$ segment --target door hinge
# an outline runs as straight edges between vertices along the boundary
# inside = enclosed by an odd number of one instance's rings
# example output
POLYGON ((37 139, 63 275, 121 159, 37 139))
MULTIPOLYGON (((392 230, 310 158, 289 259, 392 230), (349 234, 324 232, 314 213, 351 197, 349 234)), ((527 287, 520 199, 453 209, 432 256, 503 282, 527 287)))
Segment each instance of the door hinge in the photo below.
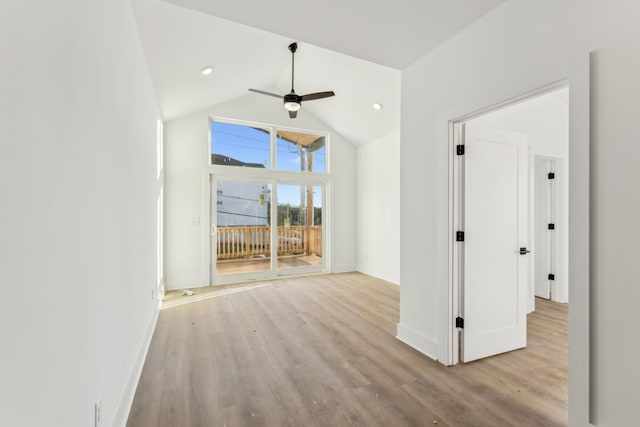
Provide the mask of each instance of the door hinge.
POLYGON ((555 280, 555 275, 553 274, 548 274, 548 280, 553 280, 551 281, 555 280))
POLYGON ((456 241, 460 242, 464 242, 464 231, 457 231, 456 234, 456 241))
POLYGON ((455 320, 455 324, 456 328, 463 329, 464 327, 464 320, 463 318, 458 316, 455 320))
POLYGON ((555 224, 553 223, 549 223, 548 225, 548 229, 550 230, 554 230, 555 228, 555 224))
POLYGON ((465 154, 465 145, 461 144, 460 144, 456 146, 456 153, 459 157, 460 156, 465 154))
POLYGON ((549 173, 548 174, 548 178, 549 180, 553 180, 555 177, 555 173, 551 172, 549 173))

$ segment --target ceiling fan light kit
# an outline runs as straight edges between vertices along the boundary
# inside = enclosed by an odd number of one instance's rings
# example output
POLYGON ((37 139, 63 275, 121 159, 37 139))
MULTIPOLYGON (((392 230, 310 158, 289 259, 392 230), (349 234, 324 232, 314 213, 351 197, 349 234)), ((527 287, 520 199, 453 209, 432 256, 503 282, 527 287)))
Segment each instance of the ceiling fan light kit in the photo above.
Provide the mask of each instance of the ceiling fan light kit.
POLYGON ((269 96, 280 98, 283 100, 285 109, 288 111, 291 119, 296 118, 297 112, 301 107, 302 102, 320 99, 335 96, 334 91, 319 92, 300 96, 295 93, 294 86, 294 77, 295 65, 294 67, 295 53, 297 50, 297 43, 293 42, 288 47, 292 54, 291 92, 283 96, 268 92, 255 89, 249 89, 249 91, 269 96))
POLYGON ((286 110, 294 112, 297 111, 301 108, 301 104, 295 101, 288 101, 290 102, 286 102, 285 101, 284 106, 286 110))

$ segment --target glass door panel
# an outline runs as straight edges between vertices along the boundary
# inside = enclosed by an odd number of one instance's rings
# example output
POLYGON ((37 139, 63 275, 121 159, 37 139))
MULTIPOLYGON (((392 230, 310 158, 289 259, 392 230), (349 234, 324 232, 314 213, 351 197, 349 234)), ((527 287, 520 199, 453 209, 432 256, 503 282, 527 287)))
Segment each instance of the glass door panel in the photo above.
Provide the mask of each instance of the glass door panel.
POLYGON ((212 235, 212 255, 215 259, 215 276, 243 275, 245 274, 271 271, 271 224, 270 205, 271 185, 266 183, 223 180, 217 180, 216 185, 211 187, 216 189, 212 197, 212 227, 214 231, 212 235))
POLYGON ((323 214, 323 195, 322 186, 304 185, 291 185, 279 184, 277 188, 277 267, 279 271, 290 270, 319 271, 323 269, 323 228, 322 224, 323 214))

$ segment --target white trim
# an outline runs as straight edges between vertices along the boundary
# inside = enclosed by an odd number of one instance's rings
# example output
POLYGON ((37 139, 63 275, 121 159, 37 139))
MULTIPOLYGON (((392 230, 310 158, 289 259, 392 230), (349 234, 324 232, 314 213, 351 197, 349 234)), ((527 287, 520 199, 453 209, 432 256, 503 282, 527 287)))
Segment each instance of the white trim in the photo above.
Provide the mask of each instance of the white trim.
POLYGON ((464 156, 456 156, 456 145, 464 143, 464 125, 460 123, 449 122, 449 132, 448 149, 450 166, 449 171, 449 218, 450 238, 448 242, 449 262, 447 299, 448 303, 446 307, 448 314, 447 318, 451 319, 450 325, 451 331, 445 337, 446 347, 445 354, 440 356, 443 364, 450 365, 456 364, 459 360, 460 342, 458 334, 454 334, 454 319, 458 316, 462 316, 463 296, 459 284, 463 279, 463 260, 464 252, 460 244, 456 242, 454 237, 458 230, 464 230, 464 187, 464 156), (454 196, 460 197, 457 201, 454 196))
POLYGON ((446 306, 447 318, 442 320, 445 329, 443 340, 448 346, 439 349, 440 359, 445 365, 452 365, 459 362, 459 334, 454 325, 454 320, 461 312, 464 297, 460 288, 463 279, 461 270, 462 266, 462 252, 458 250, 459 246, 455 244, 455 231, 464 229, 464 207, 462 198, 463 192, 464 156, 455 156, 456 145, 464 143, 464 123, 481 116, 525 101, 568 86, 568 81, 560 81, 528 92, 524 95, 517 96, 509 100, 500 102, 492 107, 479 108, 473 113, 460 112, 457 116, 453 113, 445 123, 448 129, 447 146, 449 154, 449 180, 448 187, 449 209, 449 247, 454 246, 449 251, 449 274, 448 289, 442 293, 446 296, 446 306))
POLYGON ((364 269, 361 264, 356 266, 356 271, 374 277, 381 279, 385 281, 399 286, 400 282, 398 275, 391 274, 387 272, 374 269, 364 269))
POLYGON ((437 361, 437 349, 438 343, 433 339, 424 335, 412 328, 401 323, 397 323, 397 333, 396 338, 404 343, 437 361))
POLYGON ((533 152, 533 148, 529 144, 528 153, 528 165, 529 171, 527 179, 528 179, 528 189, 529 193, 528 204, 528 213, 529 228, 528 232, 529 238, 529 247, 531 251, 529 258, 529 279, 527 293, 528 293, 527 310, 527 315, 535 310, 535 286, 536 256, 535 225, 536 221, 535 208, 535 194, 534 190, 535 174, 535 156, 533 152))
POLYGON ((177 278, 173 280, 168 280, 166 283, 166 290, 172 290, 188 288, 198 288, 205 287, 209 286, 207 278, 199 276, 197 277, 193 277, 177 278))
MULTIPOLYGON (((571 220, 569 226, 569 292, 571 296, 571 309, 569 315, 569 426, 580 426, 589 425, 590 379, 590 215, 589 207, 590 197, 590 76, 591 54, 578 59, 567 79, 526 93, 506 101, 492 103, 490 99, 476 100, 473 104, 461 107, 455 111, 437 115, 437 150, 451 149, 450 133, 451 123, 462 122, 471 118, 522 100, 569 85, 570 89, 569 110, 570 135, 569 148, 569 211, 571 220)), ((451 305, 453 299, 449 290, 450 283, 446 280, 441 280, 442 285, 438 287, 438 302, 445 308, 440 315, 438 354, 442 363, 448 364, 452 357, 451 348, 447 346, 447 337, 453 336, 454 328, 451 305)), ((451 214, 448 219, 449 226, 448 243, 452 238, 452 219, 451 214)), ((437 275, 443 279, 449 272, 439 271, 437 275)), ((450 258, 448 264, 449 271, 454 267, 450 258)), ((450 156, 449 171, 454 167, 450 156)), ((451 187, 451 178, 446 186, 451 187)), ((444 191, 443 186, 439 186, 440 191, 444 191)), ((443 247, 445 242, 440 241, 443 247)))
POLYGON ((278 278, 274 271, 270 270, 266 270, 264 271, 250 272, 230 274, 220 275, 214 275, 212 270, 212 276, 210 280, 213 280, 210 286, 215 286, 226 285, 236 283, 259 281, 266 281, 273 280, 278 278))
POLYGON ((212 271, 215 267, 215 261, 212 261, 211 252, 211 230, 212 226, 211 217, 211 199, 212 185, 217 189, 217 182, 212 174, 204 168, 202 178, 202 219, 201 221, 203 258, 202 259, 202 283, 206 283, 207 286, 212 285, 212 271))
POLYGON ((555 217, 556 227, 559 231, 556 237, 555 246, 555 266, 556 282, 551 291, 551 299, 556 302, 568 303, 568 290, 570 278, 568 268, 568 242, 567 237, 570 218, 565 218, 565 210, 569 208, 567 202, 569 196, 566 192, 567 187, 565 180, 568 176, 565 164, 569 162, 559 158, 555 158, 555 173, 557 177, 554 196, 555 198, 555 217))
POLYGON ((350 264, 341 264, 337 265, 334 265, 332 271, 329 272, 332 273, 336 273, 334 274, 341 273, 357 272, 357 268, 356 265, 350 264))
POLYGON ((126 385, 121 397, 112 426, 126 426, 129 415, 138 384, 146 359, 147 355, 156 326, 159 315, 159 305, 156 304, 152 313, 151 318, 148 324, 140 347, 133 365, 126 385))
MULTIPOLYGON (((566 243, 565 235, 567 224, 564 217, 565 205, 565 168, 563 159, 555 155, 541 154, 535 151, 532 157, 532 189, 534 186, 534 180, 533 175, 535 167, 535 159, 541 159, 548 160, 553 162, 552 172, 556 174, 555 183, 555 188, 552 196, 554 200, 552 217, 556 226, 557 232, 554 239, 553 248, 553 260, 552 264, 555 276, 555 283, 550 286, 550 300, 555 302, 568 303, 568 271, 566 271, 565 247, 566 243)), ((532 287, 533 295, 535 298, 535 270, 532 275, 532 287)), ((532 201, 532 213, 535 208, 533 199, 532 201)), ((532 236, 535 237, 533 227, 532 225, 532 236)), ((535 269, 535 257, 532 268, 535 269)), ((534 239, 534 249, 536 249, 536 244, 534 239)))
POLYGON ((569 312, 569 393, 568 402, 570 427, 587 425, 590 417, 590 242, 590 82, 591 56, 586 54, 570 77, 569 123, 569 215, 571 219, 569 226, 569 293, 571 297, 571 308, 569 312))
POLYGON ((312 184, 322 182, 328 182, 331 178, 329 174, 315 173, 310 173, 298 171, 275 170, 260 168, 248 168, 232 166, 216 165, 211 165, 203 169, 207 173, 222 176, 227 180, 246 181, 265 180, 276 180, 282 184, 293 183, 303 185, 312 184))

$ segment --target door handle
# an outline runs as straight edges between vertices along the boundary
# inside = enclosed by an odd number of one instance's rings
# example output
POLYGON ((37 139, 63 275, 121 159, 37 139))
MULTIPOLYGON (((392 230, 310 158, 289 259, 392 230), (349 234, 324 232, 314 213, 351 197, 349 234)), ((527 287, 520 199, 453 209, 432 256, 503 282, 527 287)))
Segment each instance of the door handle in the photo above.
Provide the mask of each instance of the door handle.
POLYGON ((527 255, 525 254, 532 252, 526 249, 528 248, 524 247, 521 247, 519 251, 519 254, 522 255, 527 255))

